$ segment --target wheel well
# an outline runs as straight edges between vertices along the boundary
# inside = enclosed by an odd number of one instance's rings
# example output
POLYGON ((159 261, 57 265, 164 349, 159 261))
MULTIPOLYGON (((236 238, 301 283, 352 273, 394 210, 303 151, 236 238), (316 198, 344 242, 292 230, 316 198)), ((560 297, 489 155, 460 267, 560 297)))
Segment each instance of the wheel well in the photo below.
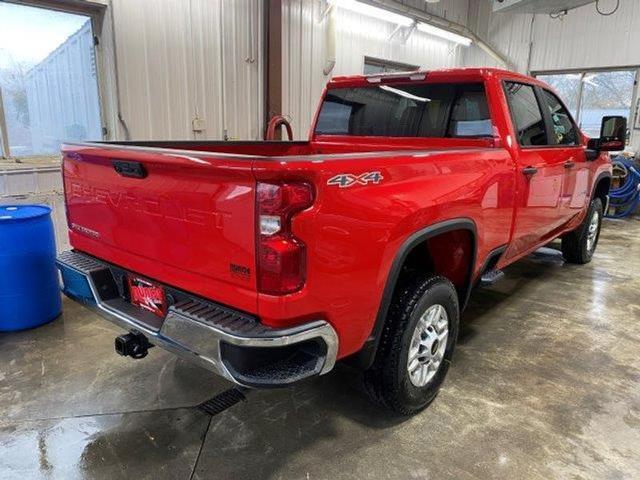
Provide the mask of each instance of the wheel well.
POLYGON ((611 185, 611 178, 607 176, 600 179, 597 184, 594 191, 593 198, 599 198, 602 200, 603 206, 606 205, 607 196, 609 192, 611 185))
POLYGON ((426 238, 411 249, 404 260, 395 289, 402 285, 406 279, 418 273, 434 273, 442 276, 450 280, 456 288, 461 308, 465 303, 470 285, 470 278, 475 256, 475 240, 473 232, 467 229, 461 228, 459 229, 451 230, 426 238))
POLYGON ((444 276, 454 284, 458 294, 460 309, 464 308, 472 286, 472 275, 476 257, 476 227, 474 222, 467 218, 456 218, 432 225, 411 235, 399 249, 390 270, 377 316, 370 336, 361 349, 350 361, 355 366, 365 369, 371 366, 377 350, 382 330, 386 321, 389 306, 393 298, 411 276, 417 273, 434 273, 444 276))

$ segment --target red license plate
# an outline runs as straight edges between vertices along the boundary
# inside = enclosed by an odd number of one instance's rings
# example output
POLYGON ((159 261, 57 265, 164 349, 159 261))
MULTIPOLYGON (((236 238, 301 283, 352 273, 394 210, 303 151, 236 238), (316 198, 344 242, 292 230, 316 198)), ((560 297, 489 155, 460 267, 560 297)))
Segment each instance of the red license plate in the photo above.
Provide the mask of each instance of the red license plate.
POLYGON ((132 304, 151 312, 157 316, 164 317, 167 309, 166 296, 163 288, 144 279, 129 275, 128 278, 129 291, 132 304))

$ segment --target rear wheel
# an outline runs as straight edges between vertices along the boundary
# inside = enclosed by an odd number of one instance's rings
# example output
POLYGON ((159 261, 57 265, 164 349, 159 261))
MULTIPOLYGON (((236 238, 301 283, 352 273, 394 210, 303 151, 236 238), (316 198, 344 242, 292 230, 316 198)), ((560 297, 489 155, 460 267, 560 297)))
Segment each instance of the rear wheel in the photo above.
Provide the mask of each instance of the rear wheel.
POLYGON ((601 198, 594 198, 591 202, 586 216, 581 225, 575 230, 567 234, 563 237, 561 246, 563 255, 567 262, 579 264, 585 264, 591 261, 598 243, 603 213, 603 206, 601 198))
POLYGON ((372 367, 365 372, 365 386, 372 399, 395 412, 406 415, 414 414, 425 408, 435 398, 446 376, 453 353, 459 327, 459 310, 457 293, 451 282, 440 276, 415 277, 403 286, 393 300, 386 320, 379 347, 372 367))

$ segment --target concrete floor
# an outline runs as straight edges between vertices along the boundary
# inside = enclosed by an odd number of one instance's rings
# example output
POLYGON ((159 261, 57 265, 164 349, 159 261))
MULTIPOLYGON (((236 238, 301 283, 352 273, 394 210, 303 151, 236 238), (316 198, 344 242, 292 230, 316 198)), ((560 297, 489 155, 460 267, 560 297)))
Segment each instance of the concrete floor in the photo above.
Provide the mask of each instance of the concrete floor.
POLYGON ((248 400, 212 418, 191 407, 229 387, 225 381, 156 349, 143 361, 133 362, 113 354, 113 339, 120 331, 68 300, 63 318, 33 331, 0 335, 0 479, 140 478, 159 479, 272 479, 382 479, 640 479, 640 221, 606 222, 595 260, 586 266, 565 265, 558 253, 545 249, 507 269, 507 278, 493 288, 475 291, 446 385, 430 408, 411 419, 390 418, 366 401, 352 372, 343 367, 326 376, 286 390, 250 392, 248 400))

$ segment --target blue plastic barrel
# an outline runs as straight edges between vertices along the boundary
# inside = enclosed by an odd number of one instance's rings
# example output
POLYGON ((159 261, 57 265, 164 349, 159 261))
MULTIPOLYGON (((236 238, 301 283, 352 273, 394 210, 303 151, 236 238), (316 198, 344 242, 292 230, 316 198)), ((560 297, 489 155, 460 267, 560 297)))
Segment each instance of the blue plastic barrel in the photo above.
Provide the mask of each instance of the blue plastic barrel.
POLYGON ((0 210, 0 331, 14 331, 35 327, 54 320, 61 312, 61 298, 55 261, 56 253, 55 240, 50 208, 43 205, 1 205, 0 210))

